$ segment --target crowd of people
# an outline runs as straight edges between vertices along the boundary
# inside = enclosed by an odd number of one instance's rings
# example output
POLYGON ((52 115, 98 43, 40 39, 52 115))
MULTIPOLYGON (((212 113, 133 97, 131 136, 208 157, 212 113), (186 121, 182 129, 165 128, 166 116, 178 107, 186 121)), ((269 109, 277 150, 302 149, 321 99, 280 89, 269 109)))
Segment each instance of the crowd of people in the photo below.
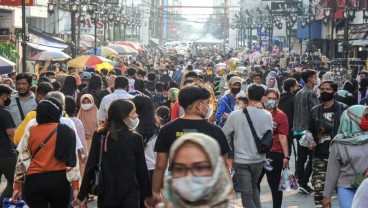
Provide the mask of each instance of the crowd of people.
POLYGON ((361 71, 357 79, 347 79, 340 88, 323 66, 295 68, 290 65, 281 68, 277 57, 268 63, 244 60, 229 68, 232 54, 207 56, 199 51, 196 57, 185 58, 179 55, 159 53, 155 56, 144 53, 114 69, 97 71, 89 66, 84 69, 61 68, 34 75, 27 73, 11 73, 0 85, 0 173, 8 182, 0 197, 0 206, 5 198, 24 199, 30 207, 45 208, 63 208, 73 206, 87 207, 90 201, 97 200, 98 207, 154 207, 160 203, 167 207, 236 207, 229 197, 234 191, 240 192, 243 208, 262 208, 260 197, 260 183, 265 175, 272 194, 273 208, 282 208, 283 192, 279 186, 283 169, 289 169, 289 158, 294 154, 296 160, 295 175, 299 184, 298 191, 304 194, 314 194, 315 207, 331 207, 331 198, 336 190, 341 208, 366 207, 368 198, 364 192, 368 186, 367 180, 362 181, 368 174, 368 109, 365 105, 368 101, 368 71, 361 71), (260 153, 255 141, 260 140, 267 134, 271 135, 273 143, 268 153, 260 153), (96 196, 91 194, 91 183, 95 178, 95 167, 101 167, 100 189, 96 196), (313 142, 303 143, 308 132, 313 136, 313 142), (225 68, 225 73, 220 73, 219 62, 225 68))

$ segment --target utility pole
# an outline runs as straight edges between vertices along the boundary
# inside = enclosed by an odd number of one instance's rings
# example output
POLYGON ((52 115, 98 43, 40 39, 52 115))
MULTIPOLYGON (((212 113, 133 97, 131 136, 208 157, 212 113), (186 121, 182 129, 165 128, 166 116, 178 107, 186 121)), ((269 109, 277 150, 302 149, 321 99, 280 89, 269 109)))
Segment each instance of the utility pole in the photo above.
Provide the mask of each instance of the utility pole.
POLYGON ((228 23, 228 0, 224 0, 224 32, 223 39, 224 37, 223 48, 223 52, 225 55, 226 46, 225 48, 226 44, 226 40, 228 37, 229 28, 228 23))

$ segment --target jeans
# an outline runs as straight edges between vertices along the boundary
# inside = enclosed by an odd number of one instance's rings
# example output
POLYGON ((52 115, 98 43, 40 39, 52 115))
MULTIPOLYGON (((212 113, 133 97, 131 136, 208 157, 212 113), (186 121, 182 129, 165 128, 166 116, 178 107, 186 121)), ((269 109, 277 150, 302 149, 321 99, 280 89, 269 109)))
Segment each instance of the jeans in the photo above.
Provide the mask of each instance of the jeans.
POLYGON ((348 188, 338 187, 338 196, 339 200, 340 208, 351 208, 355 193, 356 193, 357 189, 353 188, 348 188))
POLYGON ((14 175, 17 158, 17 155, 14 154, 14 156, 4 158, 0 158, 0 173, 2 173, 6 179, 7 180, 7 184, 4 190, 1 194, 0 199, 0 207, 2 207, 4 198, 11 198, 13 190, 14 175))
POLYGON ((298 140, 298 157, 296 163, 296 177, 298 178, 300 186, 305 187, 306 187, 309 181, 309 179, 312 173, 313 152, 306 147, 300 146, 298 140), (306 161, 307 163, 305 167, 305 165, 306 161), (308 163, 307 161, 308 158, 308 163))
POLYGON ((260 198, 259 191, 257 187, 258 181, 262 172, 264 162, 259 162, 261 163, 247 164, 242 164, 234 163, 235 172, 241 194, 242 202, 243 207, 250 208, 261 208, 260 198))
POLYGON ((271 190, 272 196, 273 208, 281 208, 283 196, 283 191, 279 191, 279 185, 281 177, 281 173, 283 169, 283 163, 284 155, 281 153, 273 152, 269 152, 271 153, 267 153, 267 158, 272 159, 271 165, 273 166, 273 170, 271 171, 266 171, 263 169, 261 176, 259 179, 258 186, 259 192, 260 190, 260 184, 264 176, 266 173, 267 181, 271 190))

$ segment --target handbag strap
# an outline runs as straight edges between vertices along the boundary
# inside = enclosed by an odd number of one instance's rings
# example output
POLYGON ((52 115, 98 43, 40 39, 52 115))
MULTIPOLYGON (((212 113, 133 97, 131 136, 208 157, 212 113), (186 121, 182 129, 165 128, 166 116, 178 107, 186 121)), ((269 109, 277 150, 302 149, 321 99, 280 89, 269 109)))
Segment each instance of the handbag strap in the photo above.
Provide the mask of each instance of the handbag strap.
POLYGON ((357 174, 357 173, 351 159, 347 150, 347 148, 345 144, 344 147, 348 160, 349 164, 350 163, 355 174, 356 176, 357 174))
POLYGON ((249 126, 253 135, 254 139, 257 145, 258 141, 259 143, 259 138, 256 133, 251 119, 247 109, 248 108, 244 108, 243 111, 246 116, 249 126))
POLYGON ((103 141, 104 139, 104 135, 101 135, 100 140, 100 147, 99 156, 99 160, 98 164, 99 168, 101 167, 102 157, 104 146, 104 142, 103 141))
POLYGON ((41 141, 41 143, 35 151, 31 156, 31 159, 35 157, 35 156, 45 145, 57 131, 58 127, 56 127, 46 138, 42 143, 41 141))
POLYGON ((21 106, 19 97, 14 98, 16 99, 17 104, 20 114, 22 122, 23 121, 25 117, 23 110, 21 106))

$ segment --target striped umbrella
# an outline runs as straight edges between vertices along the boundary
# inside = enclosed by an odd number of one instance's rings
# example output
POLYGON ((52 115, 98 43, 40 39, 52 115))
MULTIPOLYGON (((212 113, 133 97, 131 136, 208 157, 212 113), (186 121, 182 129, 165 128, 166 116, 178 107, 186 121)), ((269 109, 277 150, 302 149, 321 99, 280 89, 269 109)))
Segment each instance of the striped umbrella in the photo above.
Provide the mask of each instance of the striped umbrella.
POLYGON ((83 56, 79 56, 67 62, 67 65, 70 66, 80 69, 84 68, 86 66, 94 66, 103 63, 106 59, 102 57, 93 55, 81 55, 83 56))
POLYGON ((107 46, 107 47, 111 48, 116 51, 119 55, 131 55, 138 54, 138 51, 133 48, 130 47, 125 45, 120 45, 112 44, 107 46))
MULTIPOLYGON (((109 47, 98 47, 96 51, 96 55, 104 57, 107 57, 113 55, 118 55, 118 52, 113 49, 109 47)), ((94 50, 93 48, 87 51, 90 54, 94 55, 94 50)))
POLYGON ((13 71, 16 64, 0 56, 0 74, 7 74, 13 71))
POLYGON ((117 41, 116 44, 121 45, 126 45, 130 47, 131 47, 139 52, 143 51, 144 49, 142 48, 137 44, 133 42, 129 41, 117 41))
POLYGON ((43 51, 41 52, 40 52, 31 58, 32 60, 37 61, 57 60, 61 60, 70 59, 71 57, 65 53, 60 51, 43 51))

